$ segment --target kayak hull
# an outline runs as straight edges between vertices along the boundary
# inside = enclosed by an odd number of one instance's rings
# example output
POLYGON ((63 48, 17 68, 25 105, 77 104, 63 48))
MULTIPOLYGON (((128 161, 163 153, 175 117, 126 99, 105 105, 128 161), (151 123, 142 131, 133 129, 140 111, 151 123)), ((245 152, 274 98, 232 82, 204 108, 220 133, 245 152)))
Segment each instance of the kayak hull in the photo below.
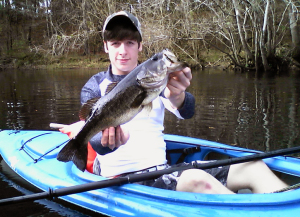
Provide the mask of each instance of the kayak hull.
MULTIPOLYGON (((61 199, 87 209, 110 216, 239 216, 243 215, 252 216, 279 216, 297 214, 300 212, 300 189, 287 192, 268 194, 257 194, 213 195, 171 191, 144 186, 132 183, 119 186, 111 187, 60 197, 61 199)), ((68 139, 67 135, 54 131, 16 131, 6 130, 0 132, 0 153, 5 162, 19 175, 31 184, 44 191, 59 189, 97 181, 106 180, 104 177, 98 176, 90 173, 86 171, 82 172, 71 162, 65 163, 56 160, 56 156, 68 139)), ((169 149, 178 149, 192 147, 200 147, 201 150, 185 156, 185 161, 200 160, 204 160, 207 155, 212 152, 223 154, 233 157, 239 157, 251 154, 256 151, 244 149, 204 140, 180 136, 170 135, 166 135, 165 138, 169 149)), ((300 177, 300 160, 295 158, 285 157, 275 157, 264 160, 271 169, 294 176, 300 177)), ((171 162, 175 163, 180 158, 181 154, 174 151, 171 155, 171 162)))

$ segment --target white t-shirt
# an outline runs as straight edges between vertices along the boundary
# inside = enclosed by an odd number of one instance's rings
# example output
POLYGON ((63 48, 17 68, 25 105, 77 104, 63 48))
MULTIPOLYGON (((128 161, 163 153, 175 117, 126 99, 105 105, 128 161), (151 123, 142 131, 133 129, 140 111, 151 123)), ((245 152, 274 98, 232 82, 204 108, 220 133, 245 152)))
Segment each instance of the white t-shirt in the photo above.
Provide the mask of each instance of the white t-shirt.
MULTIPOLYGON (((110 177, 129 172, 136 171, 166 163, 166 146, 163 135, 164 126, 163 125, 165 108, 166 108, 176 115, 178 118, 182 118, 177 109, 173 109, 168 99, 161 97, 157 97, 152 103, 152 109, 150 113, 145 110, 143 110, 130 121, 121 126, 125 128, 129 131, 130 137, 126 144, 122 145, 114 152, 104 155, 97 154, 97 157, 100 163, 101 171, 101 175, 105 177, 110 177)), ((102 95, 104 94, 107 86, 110 82, 109 80, 105 80, 99 85, 102 95)))

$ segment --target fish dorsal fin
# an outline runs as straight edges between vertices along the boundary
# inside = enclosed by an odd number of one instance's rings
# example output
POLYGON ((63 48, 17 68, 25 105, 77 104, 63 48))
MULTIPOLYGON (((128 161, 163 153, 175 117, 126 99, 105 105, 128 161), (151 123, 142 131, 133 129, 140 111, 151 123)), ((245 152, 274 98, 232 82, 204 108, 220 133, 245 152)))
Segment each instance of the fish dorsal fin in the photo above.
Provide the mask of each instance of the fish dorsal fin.
MULTIPOLYGON (((96 97, 94 98, 89 100, 85 103, 82 106, 79 112, 79 117, 81 121, 82 119, 84 122, 91 113, 92 109, 94 105, 101 97, 96 97)), ((111 82, 107 87, 105 93, 105 95, 109 93, 118 83, 119 82, 111 82)))
POLYGON ((90 114, 92 109, 94 105, 101 97, 96 97, 94 98, 89 100, 85 103, 82 106, 79 112, 79 116, 80 120, 81 120, 85 121, 90 114))
POLYGON ((113 82, 111 83, 107 86, 106 92, 105 90, 105 95, 109 93, 118 83, 119 82, 113 82))

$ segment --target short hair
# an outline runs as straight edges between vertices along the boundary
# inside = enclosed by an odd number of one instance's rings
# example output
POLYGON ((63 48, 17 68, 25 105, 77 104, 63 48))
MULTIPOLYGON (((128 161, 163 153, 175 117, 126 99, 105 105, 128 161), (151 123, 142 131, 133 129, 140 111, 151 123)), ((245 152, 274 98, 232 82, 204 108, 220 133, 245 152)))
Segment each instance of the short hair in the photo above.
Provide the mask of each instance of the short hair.
POLYGON ((136 40, 139 44, 142 40, 141 35, 134 25, 130 21, 130 20, 122 18, 122 16, 118 17, 116 17, 111 21, 110 21, 105 30, 103 34, 103 39, 105 42, 113 40, 123 40, 125 39, 136 40))

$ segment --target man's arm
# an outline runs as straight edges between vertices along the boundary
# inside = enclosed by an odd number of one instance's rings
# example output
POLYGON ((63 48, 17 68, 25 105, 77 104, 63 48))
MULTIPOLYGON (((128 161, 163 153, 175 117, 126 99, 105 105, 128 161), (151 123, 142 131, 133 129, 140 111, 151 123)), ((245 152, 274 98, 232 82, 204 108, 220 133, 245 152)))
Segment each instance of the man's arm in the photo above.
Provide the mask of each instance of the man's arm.
POLYGON ((195 99, 193 95, 185 91, 190 86, 190 82, 192 78, 191 70, 188 66, 181 71, 174 72, 169 75, 169 78, 167 86, 163 94, 165 98, 169 99, 170 102, 173 108, 177 109, 182 117, 186 119, 190 118, 194 115, 195 103, 195 99))
POLYGON ((89 100, 94 98, 99 97, 101 96, 99 88, 99 80, 101 80, 101 78, 102 77, 94 75, 96 76, 91 77, 88 81, 83 87, 81 91, 81 97, 80 95, 81 104, 83 104, 87 102, 89 100))

